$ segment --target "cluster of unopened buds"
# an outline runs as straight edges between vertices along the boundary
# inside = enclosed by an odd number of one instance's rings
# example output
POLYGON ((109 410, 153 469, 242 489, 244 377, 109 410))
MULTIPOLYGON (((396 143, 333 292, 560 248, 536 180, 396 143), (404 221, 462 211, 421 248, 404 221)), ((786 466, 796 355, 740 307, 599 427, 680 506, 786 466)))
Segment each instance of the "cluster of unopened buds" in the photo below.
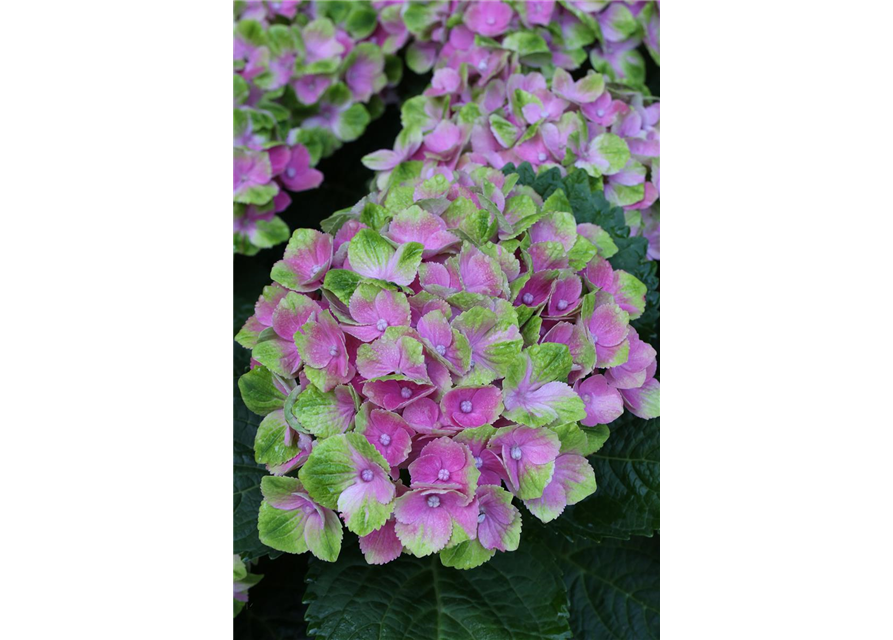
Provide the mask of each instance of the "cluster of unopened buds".
POLYGON ((340 552, 343 524, 356 535, 368 563, 389 563, 405 551, 419 557, 438 552, 444 565, 468 569, 520 544, 521 506, 545 523, 596 491, 596 481, 587 457, 605 441, 606 427, 626 410, 646 420, 660 414, 656 353, 629 324, 644 312, 646 287, 629 273, 614 269, 600 250, 605 232, 593 224, 577 224, 563 190, 545 199, 494 168, 468 165, 449 180, 439 173, 427 180, 396 181, 322 223, 328 233, 303 228, 295 231, 251 317, 236 338, 252 352, 252 368, 239 382, 248 409, 264 415, 255 444, 256 459, 274 474, 263 479, 259 531, 261 541, 275 549, 334 561, 340 552))

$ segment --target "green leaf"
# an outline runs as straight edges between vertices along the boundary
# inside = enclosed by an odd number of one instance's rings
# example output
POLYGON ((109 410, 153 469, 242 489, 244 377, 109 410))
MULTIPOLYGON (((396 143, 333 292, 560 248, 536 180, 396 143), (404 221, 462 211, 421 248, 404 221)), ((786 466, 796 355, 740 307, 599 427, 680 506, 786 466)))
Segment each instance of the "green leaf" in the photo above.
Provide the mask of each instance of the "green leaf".
POLYGON ((246 407, 236 386, 236 377, 247 365, 247 357, 250 353, 237 346, 234 355, 234 370, 233 447, 233 552, 248 560, 256 559, 272 551, 260 542, 257 530, 258 510, 262 500, 260 488, 261 480, 267 473, 264 467, 255 461, 253 447, 260 417, 246 407))
POLYGON ((610 436, 601 448, 588 458, 594 469, 599 488, 594 495, 581 503, 568 508, 552 526, 571 538, 583 537, 598 540, 606 538, 627 539, 631 536, 651 536, 660 528, 659 418, 646 421, 627 414, 610 425, 610 436))
POLYGON ((306 616, 309 634, 323 640, 394 640, 405 639, 444 640, 555 640, 570 638, 565 590, 560 571, 548 550, 541 545, 522 544, 517 552, 497 554, 492 560, 477 568, 463 571, 443 567, 438 557, 418 559, 406 555, 382 567, 367 565, 357 550, 346 551, 334 567, 313 563, 308 572, 305 602, 309 603, 306 616))
POLYGON ((637 538, 624 542, 609 539, 599 543, 592 541, 573 543, 565 542, 553 548, 563 569, 570 603, 571 625, 575 638, 619 638, 642 639, 659 637, 659 538, 637 538))

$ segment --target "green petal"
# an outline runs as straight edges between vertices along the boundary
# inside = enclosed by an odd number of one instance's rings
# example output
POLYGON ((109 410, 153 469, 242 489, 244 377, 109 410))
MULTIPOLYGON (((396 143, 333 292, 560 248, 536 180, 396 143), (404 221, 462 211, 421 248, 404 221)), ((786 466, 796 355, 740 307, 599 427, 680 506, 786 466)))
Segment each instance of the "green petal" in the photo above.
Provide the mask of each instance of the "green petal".
POLYGON ((285 438, 288 428, 283 411, 274 411, 266 416, 258 427, 254 443, 255 459, 259 464, 281 464, 297 456, 300 451, 300 447, 285 445, 285 438))
POLYGON ((257 367, 240 377, 238 385, 245 405, 253 412, 259 415, 266 415, 275 410, 282 409, 286 396, 274 384, 272 374, 266 367, 257 367))
POLYGON ((485 549, 477 539, 462 542, 455 546, 444 549, 440 553, 440 558, 441 562, 444 566, 462 570, 471 569, 482 565, 492 558, 497 553, 495 549, 485 549))

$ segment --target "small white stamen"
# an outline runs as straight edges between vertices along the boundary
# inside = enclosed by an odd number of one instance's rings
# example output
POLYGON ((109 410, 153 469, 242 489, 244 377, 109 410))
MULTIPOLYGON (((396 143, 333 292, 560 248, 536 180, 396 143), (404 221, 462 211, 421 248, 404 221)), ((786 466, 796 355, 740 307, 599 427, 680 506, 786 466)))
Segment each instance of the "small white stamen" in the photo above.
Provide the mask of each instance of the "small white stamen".
POLYGON ((486 21, 488 25, 494 25, 496 21, 494 17, 488 17, 486 21))
POLYGON ((533 301, 534 298, 532 294, 528 292, 523 295, 522 300, 525 305, 530 305, 533 301))
POLYGON ((547 156, 545 153, 541 152, 538 155, 538 159, 540 162, 544 162, 547 158, 547 156))
POLYGON ((334 357, 338 355, 339 352, 337 348, 338 347, 332 346, 329 351, 330 356, 334 357))
POLYGON ((478 517, 477 519, 478 523, 482 523, 485 520, 486 516, 484 512, 480 512, 478 517))
POLYGON ((511 448, 510 453, 511 458, 516 461, 520 460, 522 456, 522 452, 519 446, 516 445, 511 448))
POLYGON ((443 345, 439 344, 437 345, 436 345, 435 349, 438 354, 442 356, 444 355, 446 351, 446 347, 443 345))
POLYGON ((471 413, 472 409, 472 404, 470 400, 463 400, 460 404, 460 408, 461 412, 466 414, 471 413))
POLYGON ((596 112, 598 117, 602 117, 606 114, 605 113, 604 109, 598 109, 596 112))
POLYGON ((564 311, 568 306, 568 301, 563 299, 562 299, 557 302, 557 307, 559 311, 564 311))
POLYGON ((323 266, 319 265, 315 265, 311 268, 310 272, 310 276, 311 278, 315 276, 319 273, 323 266))
POLYGON ((474 459, 475 467, 479 469, 482 467, 483 462, 481 457, 479 456, 474 456, 474 459))
POLYGON ((585 394, 584 394, 582 398, 584 402, 588 404, 591 400, 592 399, 591 394, 587 394, 589 393, 585 394))
POLYGON ((365 482, 371 482, 373 479, 373 474, 372 470, 368 469, 364 469, 361 473, 361 479, 365 482))
POLYGON ((407 399, 408 399, 412 396, 412 392, 410 388, 404 386, 401 390, 401 394, 402 398, 407 399))
POLYGON ((378 330, 383 332, 388 326, 388 322, 384 319, 379 319, 376 324, 377 331, 378 330))
POLYGON ((486 60, 482 60, 478 63, 477 68, 481 71, 483 71, 487 69, 487 64, 486 60))
POLYGON ((289 178, 293 178, 296 174, 296 171, 294 167, 288 167, 286 170, 286 174, 289 178))
POLYGON ((441 468, 438 472, 438 476, 437 476, 439 480, 444 481, 448 480, 450 477, 450 471, 444 468, 441 468))
POLYGON ((427 505, 432 508, 437 508, 440 504, 440 500, 439 496, 435 495, 431 495, 427 497, 427 505))
POLYGON ((391 436, 385 433, 382 433, 379 438, 380 443, 385 446, 388 446, 391 442, 391 436))

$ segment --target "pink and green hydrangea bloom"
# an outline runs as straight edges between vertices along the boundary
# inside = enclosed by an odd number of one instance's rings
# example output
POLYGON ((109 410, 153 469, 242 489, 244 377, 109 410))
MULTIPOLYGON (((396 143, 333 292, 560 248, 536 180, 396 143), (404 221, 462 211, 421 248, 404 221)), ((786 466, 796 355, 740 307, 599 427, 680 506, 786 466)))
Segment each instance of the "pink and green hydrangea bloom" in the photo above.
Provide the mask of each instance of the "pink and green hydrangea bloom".
MULTIPOLYGON (((407 35, 391 9, 388 19, 376 12, 366 13, 371 22, 360 27, 346 11, 336 24, 316 2, 264 3, 246 2, 237 7, 234 40, 234 142, 234 203, 272 207, 272 199, 282 188, 295 193, 318 187, 324 176, 313 166, 343 143, 358 138, 372 118, 367 105, 399 80, 400 59, 393 55, 407 35), (288 97, 290 91, 306 109, 290 109, 288 97), (389 62, 396 71, 385 72, 389 62), (273 159, 275 145, 280 157, 273 159), (396 30, 395 40, 389 34, 396 30)), ((287 226, 280 218, 259 219, 255 213, 238 209, 234 218, 234 250, 250 254, 288 239, 287 226)), ((276 214, 286 207, 276 207, 276 214)))
POLYGON ((343 532, 337 514, 331 509, 322 506, 312 499, 298 478, 267 476, 262 479, 261 488, 264 499, 261 505, 258 524, 260 541, 272 548, 290 553, 302 553, 308 551, 321 560, 333 561, 339 556, 343 532))
POLYGON ((267 287, 236 339, 256 354, 254 368, 239 381, 247 407, 264 416, 255 441, 255 458, 273 473, 262 509, 262 542, 293 554, 308 551, 327 561, 335 558, 343 525, 360 537, 360 546, 368 563, 385 564, 405 553, 421 556, 437 553, 445 566, 468 569, 519 546, 522 503, 532 517, 548 522, 596 490, 585 431, 615 421, 625 410, 645 419, 660 416, 656 353, 630 325, 630 319, 646 311, 644 286, 605 261, 611 241, 597 226, 575 224, 563 192, 544 201, 528 187, 487 167, 466 165, 450 179, 421 179, 419 173, 406 172, 350 210, 342 211, 323 223, 327 234, 298 230, 273 274, 276 282, 267 287), (435 235, 444 231, 459 240, 429 244, 411 228, 419 220, 435 235), (291 483, 277 494, 275 480, 291 483))

